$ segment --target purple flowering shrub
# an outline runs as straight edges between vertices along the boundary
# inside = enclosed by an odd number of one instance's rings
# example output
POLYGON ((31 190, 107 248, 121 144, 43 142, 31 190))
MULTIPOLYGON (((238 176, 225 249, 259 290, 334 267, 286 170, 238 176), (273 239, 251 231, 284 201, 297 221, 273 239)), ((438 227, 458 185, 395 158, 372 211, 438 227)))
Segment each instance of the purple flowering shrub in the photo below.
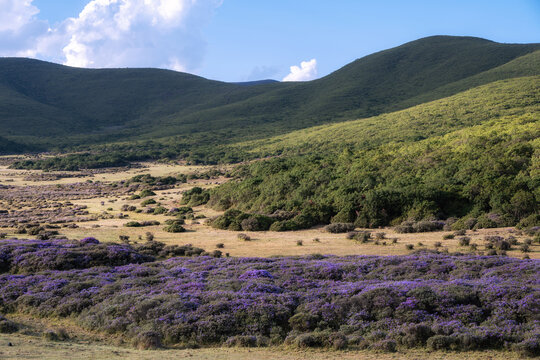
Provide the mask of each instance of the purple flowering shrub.
POLYGON ((152 241, 134 246, 125 244, 101 243, 96 238, 88 237, 79 241, 75 240, 49 240, 45 241, 35 240, 0 240, 0 273, 8 272, 13 274, 18 273, 33 273, 46 270, 61 270, 82 269, 100 266, 117 266, 155 261, 158 258, 167 258, 181 256, 197 256, 203 254, 205 250, 188 245, 166 245, 160 242, 152 241))
POLYGON ((500 257, 425 253, 392 257, 360 256, 337 257, 325 256, 270 258, 245 258, 179 257, 147 263, 42 272, 37 274, 21 275, 8 274, 0 275, 0 313, 24 312, 38 316, 70 316, 88 329, 133 338, 133 345, 140 348, 180 345, 184 346, 203 345, 256 346, 285 343, 300 347, 361 348, 395 351, 400 348, 426 347, 435 350, 507 349, 528 355, 538 355, 540 334, 540 295, 538 277, 540 262, 536 260, 522 260, 500 257))

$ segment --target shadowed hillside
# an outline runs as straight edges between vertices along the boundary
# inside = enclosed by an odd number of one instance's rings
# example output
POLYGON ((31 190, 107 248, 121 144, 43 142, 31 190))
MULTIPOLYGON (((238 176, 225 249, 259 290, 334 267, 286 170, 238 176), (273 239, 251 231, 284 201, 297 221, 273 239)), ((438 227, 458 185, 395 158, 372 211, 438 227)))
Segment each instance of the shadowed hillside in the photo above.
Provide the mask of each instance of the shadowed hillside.
POLYGON ((43 149, 84 149, 93 144, 124 142, 113 148, 124 153, 138 153, 139 157, 187 156, 195 159, 217 161, 221 155, 207 157, 215 146, 247 139, 262 138, 316 125, 381 114, 450 95, 487 82, 503 78, 530 75, 531 67, 514 66, 513 71, 490 72, 488 77, 481 75, 539 48, 538 44, 521 45, 497 43, 482 39, 466 37, 435 36, 415 41, 362 58, 321 79, 304 83, 263 82, 246 85, 213 81, 187 74, 155 69, 77 69, 35 60, 12 58, 0 59, 0 130, 5 137, 18 143, 37 145, 43 149), (148 139, 158 140, 149 145, 148 139))

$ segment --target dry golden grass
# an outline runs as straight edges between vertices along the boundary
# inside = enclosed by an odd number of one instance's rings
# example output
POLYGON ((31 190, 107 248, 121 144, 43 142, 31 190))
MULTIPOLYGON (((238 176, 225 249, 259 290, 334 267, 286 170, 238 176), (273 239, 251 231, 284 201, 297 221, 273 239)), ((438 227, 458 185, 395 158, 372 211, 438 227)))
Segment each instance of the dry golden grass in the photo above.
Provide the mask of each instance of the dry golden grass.
POLYGON ((138 350, 85 341, 53 342, 42 339, 38 337, 15 334, 13 335, 0 335, 0 359, 38 359, 42 360, 75 359, 91 359, 98 360, 121 359, 146 360, 155 359, 167 360, 171 359, 217 360, 233 359, 244 360, 259 360, 276 359, 291 360, 295 359, 318 360, 338 359, 343 360, 386 360, 409 359, 438 359, 473 360, 520 359, 515 353, 493 351, 456 353, 434 352, 430 353, 418 350, 410 350, 406 352, 388 353, 380 353, 365 351, 296 350, 284 348, 214 348, 175 350, 138 350), (8 346, 9 342, 14 346, 8 346))
MULTIPOLYGON (((191 173, 199 171, 205 171, 214 168, 214 166, 201 166, 174 164, 167 164, 148 162, 140 162, 140 167, 136 167, 126 170, 110 173, 95 174, 83 177, 76 177, 78 172, 61 171, 62 174, 73 174, 75 177, 68 177, 52 181, 33 181, 25 180, 26 177, 32 174, 37 174, 44 173, 40 170, 24 170, 8 169, 8 165, 0 165, 0 184, 8 184, 20 186, 44 185, 67 184, 78 182, 84 182, 88 180, 107 182, 126 180, 138 174, 150 174, 154 176, 165 176, 183 173, 191 173)), ((230 166, 220 166, 221 169, 232 167, 230 166)), ((49 173, 54 174, 54 172, 49 173)))
MULTIPOLYGON (((472 251, 470 247, 460 247, 458 238, 443 241, 443 236, 452 232, 441 232, 406 234, 397 234, 391 229, 371 229, 372 234, 384 232, 386 239, 380 240, 378 246, 373 242, 362 244, 356 241, 346 239, 345 234, 330 234, 319 228, 290 232, 245 232, 254 240, 246 241, 237 238, 238 232, 234 232, 214 229, 204 224, 205 220, 197 220, 198 224, 188 220, 185 226, 188 232, 175 234, 163 231, 164 225, 135 228, 129 228, 122 226, 129 221, 157 220, 163 224, 169 217, 165 215, 157 215, 129 212, 127 219, 112 219, 78 223, 79 229, 62 229, 60 233, 76 240, 91 235, 102 241, 119 241, 119 235, 128 235, 133 242, 144 240, 146 232, 152 232, 156 240, 171 244, 181 245, 189 243, 209 251, 215 249, 217 244, 224 243, 224 248, 219 250, 232 256, 266 257, 271 256, 290 256, 314 254, 353 255, 403 255, 411 252, 405 246, 411 243, 415 249, 435 249, 435 244, 439 242, 443 245, 438 250, 457 251, 467 253, 472 251), (397 244, 392 242, 392 238, 397 238, 397 244), (302 245, 297 245, 300 240, 302 245)), ((149 173, 155 176, 162 176, 208 170, 213 167, 145 163, 143 168, 131 169, 110 174, 97 174, 97 179, 108 182, 128 179, 137 174, 149 173)), ((96 198, 84 200, 72 200, 76 204, 87 205, 90 214, 100 214, 104 212, 117 216, 121 213, 121 205, 128 204, 141 208, 142 199, 132 200, 124 198, 96 198)), ((167 208, 179 206, 182 192, 194 186, 213 187, 227 179, 221 178, 208 180, 196 180, 168 190, 157 191, 153 198, 167 208)), ((471 237, 471 244, 477 244, 479 250, 483 250, 484 236, 489 235, 516 236, 521 242, 526 236, 516 234, 512 228, 469 230, 466 235, 471 237)), ((197 215, 216 216, 219 212, 203 207, 194 208, 197 215)), ((540 259, 540 246, 533 246, 528 256, 535 259, 540 259)), ((57 182, 86 182, 86 178, 64 178, 57 182)), ((508 256, 519 257, 524 256, 515 245, 513 250, 508 252, 508 256)), ((14 172, 0 166, 0 183, 2 183, 2 172, 14 172)), ((18 236, 12 233, 13 229, 0 229, 0 232, 6 232, 11 236, 18 236)), ((11 184, 18 185, 26 171, 21 171, 20 178, 11 184)), ((26 182, 30 185, 51 184, 47 182, 26 182)))

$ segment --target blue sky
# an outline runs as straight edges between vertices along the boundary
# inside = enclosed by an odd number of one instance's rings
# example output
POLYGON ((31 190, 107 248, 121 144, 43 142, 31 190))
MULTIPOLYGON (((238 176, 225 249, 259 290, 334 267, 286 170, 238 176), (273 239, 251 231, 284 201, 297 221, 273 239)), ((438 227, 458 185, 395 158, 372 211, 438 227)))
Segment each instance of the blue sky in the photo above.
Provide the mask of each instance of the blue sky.
POLYGON ((129 20, 129 27, 118 29, 111 19, 117 19, 121 10, 111 5, 103 6, 109 0, 93 0, 102 4, 84 19, 78 16, 90 0, 2 0, 0 6, 15 1, 28 3, 26 8, 13 11, 32 11, 27 25, 14 24, 12 29, 0 29, 0 37, 14 36, 13 41, 0 41, 0 56, 25 55, 76 66, 99 67, 146 66, 170 68, 191 72, 205 77, 227 81, 241 81, 265 78, 283 79, 289 74, 291 66, 299 66, 291 80, 307 80, 325 75, 362 56, 423 37, 437 34, 477 36, 500 42, 540 42, 540 0, 488 1, 382 1, 338 0, 334 1, 274 0, 199 0, 196 6, 174 7, 189 2, 188 0, 155 0, 156 6, 145 7, 142 0, 110 0, 130 3, 134 6, 123 15, 129 20), (14 43, 27 45, 27 49, 14 47, 14 43), (109 23, 101 25, 100 18, 109 19, 109 23), (176 18, 168 18, 166 14, 173 14, 176 18), (44 34, 46 26, 52 30, 44 34), (122 34, 117 38, 114 32, 122 34), (71 16, 74 20, 66 21, 71 16))

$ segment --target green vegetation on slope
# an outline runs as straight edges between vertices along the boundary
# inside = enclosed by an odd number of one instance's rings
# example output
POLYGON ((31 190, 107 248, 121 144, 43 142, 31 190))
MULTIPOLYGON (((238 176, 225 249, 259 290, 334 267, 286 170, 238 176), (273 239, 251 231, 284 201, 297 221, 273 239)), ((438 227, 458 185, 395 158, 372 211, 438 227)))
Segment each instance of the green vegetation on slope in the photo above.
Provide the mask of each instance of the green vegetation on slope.
MULTIPOLYGON (((78 69, 26 59, 0 59, 0 130, 5 137, 18 143, 31 144, 46 150, 90 150, 96 153, 115 153, 127 159, 181 157, 195 161, 215 162, 238 161, 248 155, 231 151, 226 145, 241 141, 265 138, 316 125, 381 114, 451 95, 486 82, 508 77, 530 75, 530 69, 524 64, 512 67, 512 71, 490 73, 490 78, 483 74, 539 49, 539 44, 501 44, 482 39, 466 37, 435 36, 415 41, 362 58, 321 79, 304 83, 262 83, 249 86, 212 81, 191 75, 156 69, 78 69), (465 80, 477 76, 475 82, 465 80)), ((84 159, 80 158, 71 162, 84 164, 84 159)))
MULTIPOLYGON (((281 141, 275 139, 264 145, 259 151, 264 154, 278 153, 285 148, 290 154, 310 151, 310 155, 293 155, 266 160, 242 167, 237 174, 239 180, 222 185, 211 193, 209 205, 220 209, 235 208, 249 212, 271 214, 278 210, 284 210, 303 215, 302 226, 330 222, 355 222, 358 226, 371 227, 398 223, 406 219, 447 218, 452 217, 475 218, 467 223, 484 227, 512 225, 536 213, 540 202, 540 175, 538 171, 540 154, 540 126, 538 122, 540 77, 536 76, 502 81, 486 85, 452 97, 391 114, 292 133, 281 141)), ((464 221, 458 222, 455 227, 464 226, 464 221)))

